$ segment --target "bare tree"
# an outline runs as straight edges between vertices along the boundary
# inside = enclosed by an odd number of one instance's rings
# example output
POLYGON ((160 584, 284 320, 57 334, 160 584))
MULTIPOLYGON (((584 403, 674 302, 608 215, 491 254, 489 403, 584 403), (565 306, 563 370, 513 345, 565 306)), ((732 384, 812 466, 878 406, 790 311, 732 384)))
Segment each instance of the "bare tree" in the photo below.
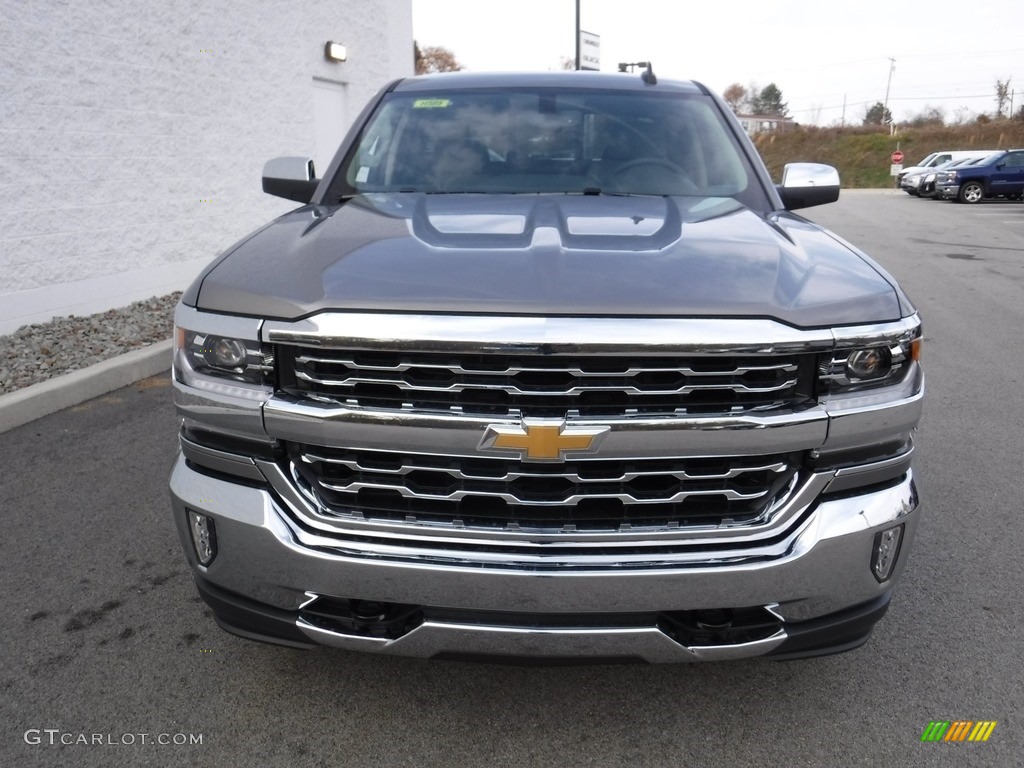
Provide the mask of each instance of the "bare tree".
POLYGON ((755 81, 751 81, 746 88, 747 96, 742 106, 743 111, 752 114, 757 114, 758 105, 758 98, 762 88, 755 81))
POLYGON ((740 83, 733 83, 723 90, 722 97, 733 111, 738 113, 747 100, 747 90, 740 83))
POLYGON ((1010 87, 1011 79, 1008 78, 1004 81, 997 79, 995 86, 997 107, 995 117, 1000 118, 1007 117, 1009 112, 1010 92, 1010 87))
POLYGON ((426 46, 421 49, 414 40, 414 57, 416 74, 424 74, 438 72, 450 72, 463 70, 463 66, 459 64, 453 52, 446 48, 439 46, 426 46))
POLYGON ((559 69, 569 71, 574 71, 576 68, 575 56, 562 56, 560 59, 560 65, 559 69))
POLYGON ((906 122, 912 127, 941 126, 945 124, 945 115, 944 111, 941 107, 930 105, 926 105, 919 113, 909 118, 906 122))

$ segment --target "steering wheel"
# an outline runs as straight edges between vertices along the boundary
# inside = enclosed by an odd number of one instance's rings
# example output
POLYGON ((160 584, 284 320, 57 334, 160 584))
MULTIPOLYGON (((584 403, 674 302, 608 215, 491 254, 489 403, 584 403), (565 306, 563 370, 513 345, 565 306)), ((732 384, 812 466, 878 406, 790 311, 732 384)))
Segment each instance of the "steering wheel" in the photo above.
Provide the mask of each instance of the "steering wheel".
POLYGON ((616 167, 614 170, 616 174, 628 172, 636 168, 647 166, 660 167, 668 170, 675 174, 687 179, 687 175, 684 170, 667 159, 652 157, 646 157, 628 161, 616 167))
MULTIPOLYGON (((613 173, 615 180, 621 183, 621 179, 639 168, 659 169, 662 173, 654 175, 655 181, 672 181, 679 185, 680 191, 691 192, 697 191, 697 187, 682 168, 669 160, 659 157, 644 157, 628 161, 614 168, 613 173), (665 176, 665 172, 671 174, 670 178, 665 176)), ((673 194, 680 194, 674 190, 673 194)))

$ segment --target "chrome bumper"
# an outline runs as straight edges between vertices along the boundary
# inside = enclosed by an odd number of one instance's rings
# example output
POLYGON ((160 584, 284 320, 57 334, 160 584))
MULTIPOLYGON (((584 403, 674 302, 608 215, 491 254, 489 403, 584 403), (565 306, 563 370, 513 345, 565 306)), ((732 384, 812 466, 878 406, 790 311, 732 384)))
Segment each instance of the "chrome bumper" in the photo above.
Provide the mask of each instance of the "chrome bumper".
MULTIPOLYGON (((357 556, 338 548, 310 547, 300 541, 305 536, 268 488, 239 484, 195 471, 180 455, 170 479, 176 525, 191 564, 200 582, 286 617, 293 627, 290 645, 321 644, 355 650, 421 657, 455 654, 548 657, 636 657, 653 662, 713 660, 758 656, 785 649, 790 626, 884 599, 905 565, 918 520, 918 497, 912 471, 882 490, 819 500, 793 534, 785 551, 735 562, 710 556, 675 567, 618 568, 615 562, 556 572, 490 562, 484 567, 469 555, 454 555, 445 562, 416 557, 414 552, 403 558, 363 551, 357 556), (466 612, 465 621, 427 619, 399 637, 381 638, 319 626, 303 617, 302 608, 318 597, 343 598, 466 612), (635 626, 623 626, 616 616, 758 607, 780 618, 776 632, 751 642, 696 646, 679 642, 654 621, 638 620, 635 626), (869 569, 875 533, 898 524, 905 525, 900 556, 889 579, 879 584, 869 569), (215 521, 219 553, 208 568, 197 564, 188 528, 186 509, 198 510, 215 521), (561 616, 563 626, 494 620, 496 611, 519 616, 561 616), (588 626, 575 626, 573 615, 589 615, 588 626), (607 626, 594 626, 593 615, 608 616, 607 626)), ((220 616, 223 625, 239 634, 275 641, 274 637, 243 628, 220 616)))

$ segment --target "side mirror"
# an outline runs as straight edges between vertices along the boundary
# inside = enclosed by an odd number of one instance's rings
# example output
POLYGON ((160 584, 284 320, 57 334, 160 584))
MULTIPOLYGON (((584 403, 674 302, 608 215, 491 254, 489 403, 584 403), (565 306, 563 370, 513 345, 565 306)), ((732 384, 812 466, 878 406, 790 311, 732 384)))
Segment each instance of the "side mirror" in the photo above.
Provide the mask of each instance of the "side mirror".
POLYGON ((776 187, 786 209, 791 210, 834 202, 839 199, 840 183, 838 171, 832 166, 814 163, 791 163, 784 166, 782 183, 776 187))
POLYGON ((262 188, 265 193, 302 203, 309 203, 320 181, 316 179, 313 160, 306 157, 280 157, 265 162, 262 178, 262 188))

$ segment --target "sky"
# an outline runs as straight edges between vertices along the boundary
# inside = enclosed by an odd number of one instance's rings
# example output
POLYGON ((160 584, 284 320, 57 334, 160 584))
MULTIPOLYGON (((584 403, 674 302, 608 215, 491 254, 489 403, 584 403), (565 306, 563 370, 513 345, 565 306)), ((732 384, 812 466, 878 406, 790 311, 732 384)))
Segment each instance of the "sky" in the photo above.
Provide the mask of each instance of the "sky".
MULTIPOLYGON (((982 0, 972 3, 939 0, 717 0, 580 0, 581 29, 600 36, 601 71, 616 72, 618 62, 651 61, 659 77, 697 80, 719 93, 732 83, 762 87, 774 81, 795 120, 809 125, 860 124, 869 105, 886 100, 896 122, 904 121, 932 106, 943 110, 947 122, 969 119, 979 112, 994 112, 996 81, 1009 79, 1016 111, 1024 102, 1024 0, 982 0)), ((412 0, 414 38, 421 47, 436 45, 450 49, 466 70, 482 71, 559 69, 563 58, 575 56, 576 0, 412 0)))

